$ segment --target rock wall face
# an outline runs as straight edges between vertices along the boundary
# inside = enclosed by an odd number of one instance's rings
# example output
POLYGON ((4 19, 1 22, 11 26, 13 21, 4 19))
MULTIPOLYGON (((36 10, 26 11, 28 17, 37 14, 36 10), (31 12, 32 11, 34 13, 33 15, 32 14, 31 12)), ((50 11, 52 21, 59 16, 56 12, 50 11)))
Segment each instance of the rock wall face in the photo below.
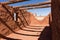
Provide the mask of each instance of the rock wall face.
POLYGON ((13 8, 9 7, 8 6, 9 10, 9 12, 6 7, 7 6, 1 5, 0 6, 0 33, 4 35, 9 35, 7 34, 11 33, 10 27, 12 29, 16 29, 17 25, 16 26, 14 20, 13 22, 12 12, 10 10, 13 8), (11 15, 11 16, 10 17, 10 15, 11 15))
POLYGON ((38 17, 33 15, 32 13, 30 17, 31 25, 43 26, 49 26, 49 15, 47 16, 42 16, 38 17), (38 19, 39 19, 39 20, 38 21, 38 19), (42 19, 43 19, 43 20, 42 21, 42 19))
POLYGON ((48 15, 46 16, 45 17, 41 22, 41 25, 45 26, 49 26, 49 15, 48 15))
POLYGON ((22 20, 22 22, 20 22, 25 24, 25 26, 30 24, 30 13, 25 10, 20 10, 19 8, 18 11, 16 11, 18 15, 18 22, 19 22, 19 19, 20 21, 22 20), (20 20, 20 19, 22 19, 20 20))
POLYGON ((52 29, 52 40, 60 40, 60 0, 52 0, 52 22, 50 24, 52 25, 50 25, 52 29))
POLYGON ((29 14, 31 14, 30 18, 31 24, 29 25, 34 26, 39 26, 40 24, 40 23, 35 17, 32 13, 29 14))
POLYGON ((21 25, 23 25, 21 21, 21 19, 24 22, 24 25, 28 25, 25 23, 28 22, 29 25, 29 22, 28 21, 29 21, 29 18, 28 18, 30 14, 29 14, 29 12, 25 11, 25 14, 23 10, 20 10, 23 11, 23 15, 25 17, 25 19, 22 17, 22 14, 21 14, 22 12, 21 12, 17 10, 16 12, 15 12, 15 10, 13 9, 13 7, 10 7, 10 6, 5 6, 0 4, 0 34, 3 34, 3 35, 8 35, 14 31, 19 30, 21 25), (14 18, 13 15, 14 15, 14 13, 17 13, 17 21, 14 21, 14 18), (20 19, 18 18, 19 15, 20 19), (26 19, 26 22, 25 22, 25 19, 26 19), (18 11, 18 12, 17 12, 18 11), (18 21, 19 20, 19 21, 18 21))

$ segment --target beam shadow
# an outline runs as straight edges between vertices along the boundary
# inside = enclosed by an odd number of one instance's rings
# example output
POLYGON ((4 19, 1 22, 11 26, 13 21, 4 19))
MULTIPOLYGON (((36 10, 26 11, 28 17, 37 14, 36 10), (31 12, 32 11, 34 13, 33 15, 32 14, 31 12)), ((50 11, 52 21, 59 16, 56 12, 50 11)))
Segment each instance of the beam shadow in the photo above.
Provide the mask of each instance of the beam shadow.
POLYGON ((14 16, 10 14, 12 13, 5 7, 6 6, 2 4, 2 6, 7 12, 7 14, 8 12, 10 16, 12 17, 14 16))
POLYGON ((52 34, 51 27, 47 27, 47 25, 45 28, 41 33, 39 38, 37 39, 40 40, 52 40, 52 34))
MULTIPOLYGON (((2 4, 2 7, 8 12, 6 13, 10 13, 9 14, 13 19, 13 15, 11 15, 11 12, 5 7, 6 6, 2 4)), ((24 16, 21 10, 20 11, 26 23, 29 25, 24 16)), ((26 26, 24 24, 20 17, 18 17, 21 21, 24 27, 26 26)), ((17 22, 15 22, 20 29, 21 29, 21 26, 20 28, 21 24, 19 25, 17 22)), ((15 10, 14 9, 14 11, 15 11, 15 10)))
POLYGON ((33 28, 25 27, 23 28, 32 29, 37 29, 37 30, 42 28, 33 28))
POLYGON ((22 16, 27 24, 28 25, 29 25, 26 19, 23 14, 22 10, 20 10, 20 11, 22 15, 22 16))
MULTIPOLYGON (((11 17, 12 17, 14 16, 10 14, 12 13, 3 5, 2 6, 5 10, 6 8, 7 14, 8 12, 11 17)), ((15 22, 20 29, 22 28, 20 26, 23 24, 25 28, 25 26, 23 22, 20 17, 19 17, 22 23, 22 24, 19 25, 17 22, 15 22)))
MULTIPOLYGON (((24 24, 23 20, 17 15, 17 19, 18 17, 25 28, 26 26, 24 24)), ((27 24, 28 24, 24 16, 20 10, 22 16, 27 24)), ((16 9, 14 8, 15 13, 19 14, 18 13, 17 10, 18 10, 20 9, 16 9)))
MULTIPOLYGON (((9 14, 13 19, 13 15, 11 15, 11 12, 5 7, 6 6, 2 4, 2 7, 8 12, 6 13, 10 13, 9 14)), ((22 11, 20 9, 20 11, 22 15, 22 16, 27 24, 28 25, 29 25, 28 22, 27 22, 25 17, 24 16, 22 11)), ((25 28, 25 26, 23 22, 19 16, 18 19, 19 17, 21 21, 25 28)), ((18 25, 19 25, 17 22, 15 23, 18 25)), ((14 10, 15 12, 15 9, 14 10)), ((21 26, 21 25, 20 24, 20 26, 21 26)))
POLYGON ((18 39, 7 37, 1 34, 0 33, 0 38, 2 38, 8 40, 20 40, 22 39, 18 39))
POLYGON ((42 27, 44 26, 39 26, 29 25, 32 27, 42 27))
POLYGON ((0 18, 1 23, 3 23, 10 31, 15 32, 9 27, 11 26, 7 25, 5 21, 0 18))
MULTIPOLYGON (((2 7, 8 12, 6 13, 10 13, 9 14, 13 19, 13 15, 11 15, 11 13, 2 3, 2 7)), ((21 26, 21 23, 20 25, 16 22, 15 22, 19 28, 22 29, 18 26, 21 26)))
POLYGON ((41 31, 40 31, 28 30, 22 28, 22 30, 26 31, 35 32, 43 32, 41 31))
POLYGON ((24 24, 24 23, 20 17, 18 15, 18 17, 20 20, 23 26, 26 27, 24 24))
POLYGON ((33 29, 40 29, 42 28, 37 28, 39 27, 35 28, 26 27, 24 28, 33 29))
POLYGON ((40 35, 32 35, 26 34, 18 33, 12 30, 4 21, 0 18, 1 23, 2 23, 11 31, 13 32, 12 33, 20 35, 29 36, 36 36, 36 37, 40 35))

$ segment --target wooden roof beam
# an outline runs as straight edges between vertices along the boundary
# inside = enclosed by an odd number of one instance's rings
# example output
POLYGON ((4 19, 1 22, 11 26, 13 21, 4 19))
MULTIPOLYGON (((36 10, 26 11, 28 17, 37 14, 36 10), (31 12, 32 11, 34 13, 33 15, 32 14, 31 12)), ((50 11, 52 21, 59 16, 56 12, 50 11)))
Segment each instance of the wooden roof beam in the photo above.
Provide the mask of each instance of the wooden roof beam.
POLYGON ((30 7, 39 6, 51 4, 51 2, 44 2, 36 4, 32 4, 21 6, 16 6, 21 8, 24 7, 30 7))
POLYGON ((27 8, 18 8, 20 9, 27 10, 34 9, 43 8, 47 8, 52 6, 50 5, 48 6, 39 6, 27 8))

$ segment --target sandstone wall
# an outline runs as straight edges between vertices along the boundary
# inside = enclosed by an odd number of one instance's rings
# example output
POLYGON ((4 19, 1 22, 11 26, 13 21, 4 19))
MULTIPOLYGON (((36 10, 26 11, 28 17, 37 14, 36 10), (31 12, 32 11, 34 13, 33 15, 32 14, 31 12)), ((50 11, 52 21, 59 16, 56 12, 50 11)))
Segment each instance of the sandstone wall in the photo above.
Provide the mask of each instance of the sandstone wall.
POLYGON ((13 14, 17 12, 17 16, 19 16, 22 20, 24 22, 24 25, 27 25, 25 21, 26 18, 26 21, 28 22, 28 25, 30 22, 29 22, 29 15, 30 15, 29 12, 25 11, 25 14, 23 10, 20 11, 23 11, 23 15, 25 17, 25 19, 22 16, 21 14, 22 12, 21 12, 17 10, 16 12, 15 12, 15 10, 13 9, 13 7, 10 7, 10 6, 5 6, 0 4, 0 34, 2 34, 6 36, 6 35, 8 35, 14 31, 19 30, 21 25, 23 25, 22 22, 20 21, 20 18, 18 22, 18 17, 17 17, 17 21, 14 21, 14 17, 13 16, 13 14), (17 11, 18 11, 18 12, 17 11), (20 25, 21 24, 21 25, 20 25))
MULTIPOLYGON (((21 18, 20 22, 22 20, 26 27, 27 24, 29 27, 30 21, 30 16, 31 14, 25 10, 22 10, 18 9, 17 14, 18 12, 18 17, 20 17, 21 18)), ((18 18, 18 19, 19 19, 20 18, 18 18)), ((18 21, 19 23, 19 20, 18 21)))
POLYGON ((48 15, 46 16, 45 17, 41 22, 41 25, 44 26, 49 26, 49 15, 48 15))
POLYGON ((39 17, 34 16, 32 13, 30 17, 31 24, 30 25, 33 25, 33 26, 36 25, 36 26, 49 26, 49 15, 46 16, 44 16, 43 20, 38 20, 39 18, 42 18, 43 16, 39 17), (38 18, 38 19, 37 18, 38 18))
POLYGON ((9 6, 9 10, 8 12, 7 8, 2 5, 0 5, 0 33, 4 35, 9 35, 7 34, 11 33, 11 30, 8 29, 12 28, 10 29, 16 29, 17 25, 16 26, 14 20, 13 22, 12 12, 10 11, 11 9, 9 6), (10 17, 10 15, 11 15, 11 16, 10 17))

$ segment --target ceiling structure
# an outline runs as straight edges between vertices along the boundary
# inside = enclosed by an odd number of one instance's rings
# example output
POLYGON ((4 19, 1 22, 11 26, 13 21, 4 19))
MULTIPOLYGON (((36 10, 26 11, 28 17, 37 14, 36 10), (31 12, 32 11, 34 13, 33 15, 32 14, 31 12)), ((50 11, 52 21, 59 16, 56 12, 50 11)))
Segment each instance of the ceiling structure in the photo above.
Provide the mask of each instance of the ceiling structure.
MULTIPOLYGON (((42 8, 46 8, 51 7, 51 1, 49 0, 48 1, 40 3, 32 4, 31 4, 20 6, 14 7, 13 5, 13 8, 25 9, 26 10, 33 9, 42 8)), ((1 4, 6 5, 12 4, 20 2, 28 1, 30 0, 15 0, 17 1, 13 0, 9 0, 8 2, 1 2, 1 4)))
POLYGON ((32 9, 43 8, 51 7, 51 2, 44 2, 42 3, 32 4, 26 5, 15 7, 14 8, 26 9, 27 10, 32 9))

